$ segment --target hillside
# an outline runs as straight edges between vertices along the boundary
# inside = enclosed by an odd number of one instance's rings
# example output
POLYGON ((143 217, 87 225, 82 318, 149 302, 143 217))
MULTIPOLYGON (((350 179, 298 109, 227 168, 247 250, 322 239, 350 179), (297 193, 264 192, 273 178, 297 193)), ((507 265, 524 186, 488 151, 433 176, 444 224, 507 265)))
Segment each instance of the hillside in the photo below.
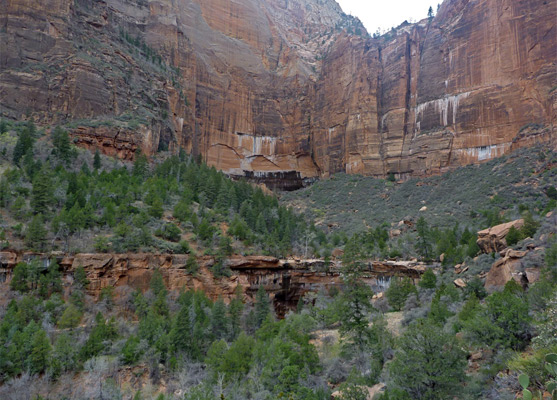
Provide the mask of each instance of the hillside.
POLYGON ((446 0, 425 19, 370 36, 357 18, 345 14, 334 0, 0 0, 0 400, 514 400, 557 398, 557 85, 556 2, 541 0, 446 0))
POLYGON ((544 371, 544 357, 557 349, 554 339, 557 254, 555 155, 542 148, 527 149, 477 166, 462 167, 444 175, 405 182, 350 175, 323 180, 302 191, 282 194, 281 200, 246 182, 237 182, 186 155, 150 158, 140 154, 133 163, 88 152, 72 144, 66 131, 58 127, 43 132, 28 122, 14 123, 1 121, 0 245, 0 398, 151 399, 163 400, 268 399, 330 400, 333 391, 358 400, 370 399, 366 392, 403 399, 443 399, 449 394, 463 400, 513 398, 519 372, 532 376, 531 391, 541 390, 551 375, 544 371), (494 226, 491 230, 478 241, 477 229, 494 226), (354 213, 371 217, 359 225, 354 213), (426 368, 425 379, 415 373, 416 368, 426 368), (441 386, 428 392, 429 379, 441 386))
POLYGON ((475 230, 486 228, 493 223, 482 214, 499 214, 504 219, 515 219, 527 208, 542 214, 552 209, 555 205, 547 194, 557 181, 556 153, 544 147, 535 147, 515 152, 482 164, 463 167, 441 175, 424 178, 414 178, 397 182, 393 175, 388 179, 379 179, 357 175, 337 174, 328 179, 321 180, 309 187, 294 192, 280 193, 281 202, 318 221, 318 225, 329 226, 329 231, 361 232, 378 225, 396 226, 401 220, 416 222, 419 217, 423 217, 434 226, 449 228, 457 223, 475 230))

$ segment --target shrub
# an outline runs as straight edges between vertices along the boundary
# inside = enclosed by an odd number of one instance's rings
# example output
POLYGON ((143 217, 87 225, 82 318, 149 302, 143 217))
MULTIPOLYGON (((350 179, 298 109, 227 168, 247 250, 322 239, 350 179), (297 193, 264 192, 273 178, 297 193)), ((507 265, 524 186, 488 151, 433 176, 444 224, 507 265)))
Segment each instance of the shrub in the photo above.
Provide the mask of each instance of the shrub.
POLYGON ((404 277, 403 278, 393 277, 389 287, 385 293, 390 305, 394 310, 399 311, 401 310, 410 294, 413 293, 417 293, 416 289, 410 278, 404 277))
POLYGON ((122 350, 122 360, 125 364, 132 365, 136 363, 139 360, 143 353, 143 351, 140 346, 140 339, 136 336, 132 334, 127 340, 122 350))
POLYGON ((419 285, 420 287, 428 289, 432 289, 436 287, 437 279, 436 275, 435 274, 431 268, 428 268, 422 276, 421 281, 420 279, 419 285))
POLYGON ((389 387, 393 386, 401 389, 408 393, 412 399, 444 399, 451 398, 459 393, 462 389, 462 385, 465 380, 466 355, 452 334, 444 333, 440 327, 426 320, 420 320, 410 326, 400 339, 399 346, 394 361, 388 366, 391 379, 389 387))
POLYGON ((507 234, 505 238, 505 242, 506 241, 508 246, 513 246, 519 242, 522 238, 522 235, 520 231, 513 226, 512 226, 507 234))
POLYGON ((69 304, 66 308, 64 312, 58 321, 58 328, 63 329, 74 328, 78 326, 82 318, 82 314, 73 304, 69 304))

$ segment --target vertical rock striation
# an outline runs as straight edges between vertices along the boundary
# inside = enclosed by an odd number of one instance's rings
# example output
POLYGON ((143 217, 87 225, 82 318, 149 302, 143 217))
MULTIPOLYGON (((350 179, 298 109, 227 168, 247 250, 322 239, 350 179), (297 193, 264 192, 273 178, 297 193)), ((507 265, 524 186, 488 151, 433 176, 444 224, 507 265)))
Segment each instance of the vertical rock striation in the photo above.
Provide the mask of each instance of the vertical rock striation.
POLYGON ((399 176, 438 173, 452 167, 491 159, 518 147, 545 142, 555 147, 557 34, 555 24, 557 12, 549 0, 446 0, 434 18, 402 25, 379 38, 372 40, 358 20, 345 15, 334 0, 72 0, 2 0, 3 13, 0 17, 0 114, 12 118, 32 117, 41 124, 67 124, 78 144, 131 159, 137 148, 151 154, 158 150, 183 148, 203 156, 208 163, 232 175, 272 181, 274 187, 295 188, 308 180, 341 171, 381 176, 393 173, 399 176))

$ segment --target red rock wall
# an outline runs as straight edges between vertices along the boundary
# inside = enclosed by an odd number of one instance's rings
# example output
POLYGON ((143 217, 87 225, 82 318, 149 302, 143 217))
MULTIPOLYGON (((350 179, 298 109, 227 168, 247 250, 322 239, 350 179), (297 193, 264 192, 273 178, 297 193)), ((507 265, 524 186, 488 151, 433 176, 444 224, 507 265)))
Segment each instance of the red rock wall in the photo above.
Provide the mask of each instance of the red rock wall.
POLYGON ((400 27, 391 37, 368 38, 359 22, 343 14, 336 2, 308 0, 173 0, 105 0, 54 0, 39 2, 24 0, 2 0, 5 11, 0 17, 0 113, 11 118, 22 118, 28 114, 42 124, 74 122, 73 135, 79 144, 128 158, 139 148, 150 154, 166 146, 173 150, 183 147, 203 156, 208 163, 233 175, 249 174, 258 179, 295 176, 294 182, 342 171, 382 176, 391 173, 402 175, 437 173, 448 168, 493 158, 516 148, 546 141, 555 147, 557 34, 555 24, 557 10, 549 0, 446 0, 434 19, 400 27), (163 59, 164 66, 143 57, 141 47, 126 44, 121 32, 140 38, 163 59))
MULTIPOLYGON (((233 273, 231 277, 215 278, 210 271, 216 260, 209 256, 198 257, 199 271, 193 275, 186 270, 187 255, 179 254, 89 254, 63 255, 24 253, 12 251, 0 251, 0 292, 8 289, 13 269, 18 262, 39 258, 45 264, 50 260, 56 260, 64 273, 65 286, 69 289, 73 278, 73 273, 77 267, 83 267, 90 283, 87 288, 90 295, 98 298, 103 288, 110 287, 116 288, 126 286, 132 289, 148 290, 152 275, 157 268, 161 273, 167 288, 172 291, 188 290, 201 290, 210 298, 214 300, 221 298, 228 303, 236 294, 236 287, 239 285, 246 299, 252 302, 259 287, 263 286, 270 296, 279 315, 283 315, 290 309, 294 309, 299 299, 308 291, 315 292, 343 284, 337 265, 327 266, 322 259, 301 260, 297 259, 280 260, 273 257, 263 256, 232 256, 223 262, 233 273)), ((378 281, 388 279, 393 276, 407 276, 417 281, 425 270, 425 265, 415 262, 374 261, 369 263, 364 280, 370 285, 376 285, 378 281)))

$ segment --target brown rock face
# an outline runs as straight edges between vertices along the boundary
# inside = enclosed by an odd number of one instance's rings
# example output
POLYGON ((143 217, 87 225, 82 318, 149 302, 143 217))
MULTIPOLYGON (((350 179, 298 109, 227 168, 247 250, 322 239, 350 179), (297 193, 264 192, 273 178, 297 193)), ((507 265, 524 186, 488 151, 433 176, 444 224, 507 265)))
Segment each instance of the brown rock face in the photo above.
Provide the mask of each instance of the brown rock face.
POLYGON ((0 114, 17 119, 29 114, 40 124, 69 123, 77 143, 130 159, 137 148, 151 154, 159 149, 187 149, 228 174, 272 182, 273 187, 295 188, 314 178, 341 171, 381 176, 437 173, 448 168, 490 159, 515 148, 546 141, 555 147, 557 34, 554 29, 557 11, 552 2, 543 0, 446 0, 434 19, 400 26, 390 37, 371 39, 358 21, 345 15, 334 0, 174 0, 51 0, 45 1, 5 0, 0 20, 0 114))
POLYGON ((524 286, 533 283, 539 279, 540 269, 538 268, 527 268, 526 271, 522 271, 522 264, 521 260, 527 253, 527 251, 521 251, 509 250, 505 252, 504 257, 496 261, 492 266, 486 277, 485 286, 486 290, 489 292, 503 288, 507 282, 512 279, 524 286))
POLYGON ((483 253, 489 253, 498 252, 508 248, 505 239, 511 227, 519 230, 524 224, 523 218, 510 222, 498 225, 479 231, 477 243, 483 253))
MULTIPOLYGON (((225 260, 225 265, 232 270, 233 275, 229 277, 215 278, 210 271, 215 262, 214 258, 208 256, 198 257, 199 271, 194 275, 188 273, 185 267, 188 256, 176 254, 77 254, 73 256, 20 253, 5 251, 0 253, 0 292, 2 283, 10 283, 13 269, 18 262, 39 258, 43 261, 45 268, 49 259, 56 259, 64 273, 67 284, 73 279, 73 273, 78 266, 83 267, 90 283, 87 288, 89 294, 98 298, 103 288, 128 286, 135 289, 147 290, 152 276, 156 269, 160 270, 168 290, 196 289, 205 292, 209 298, 215 300, 221 297, 228 303, 235 295, 236 287, 240 286, 246 298, 253 300, 259 287, 263 286, 270 296, 279 316, 283 316, 287 311, 295 308, 300 298, 307 292, 316 292, 322 289, 328 290, 343 283, 337 265, 326 266, 322 259, 311 259, 307 260, 293 259, 282 260, 266 256, 232 256, 225 260)), ((408 276, 416 282, 425 270, 425 266, 416 262, 400 261, 369 262, 364 279, 367 284, 378 286, 393 276, 408 276)))

